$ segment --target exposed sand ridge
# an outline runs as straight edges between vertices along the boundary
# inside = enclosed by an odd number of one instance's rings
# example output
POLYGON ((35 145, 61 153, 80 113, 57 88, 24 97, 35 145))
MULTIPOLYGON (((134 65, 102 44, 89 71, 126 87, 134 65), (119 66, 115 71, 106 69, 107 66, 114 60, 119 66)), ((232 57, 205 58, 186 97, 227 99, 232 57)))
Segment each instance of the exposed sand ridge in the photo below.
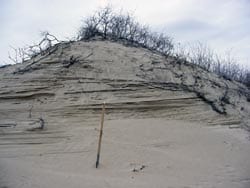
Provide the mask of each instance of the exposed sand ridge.
POLYGON ((41 187, 188 187, 219 187, 223 188, 232 187, 248 188, 250 184, 249 178, 250 170, 248 132, 240 128, 250 129, 250 119, 249 90, 239 83, 221 78, 198 67, 185 62, 181 62, 171 57, 167 58, 143 48, 125 46, 113 41, 85 41, 58 44, 48 52, 24 63, 0 68, 0 187, 16 188, 41 187), (101 108, 102 101, 106 101, 106 110, 104 127, 103 148, 101 155, 100 169, 94 169, 101 108), (41 123, 41 118, 44 122, 44 129, 40 129, 41 123))

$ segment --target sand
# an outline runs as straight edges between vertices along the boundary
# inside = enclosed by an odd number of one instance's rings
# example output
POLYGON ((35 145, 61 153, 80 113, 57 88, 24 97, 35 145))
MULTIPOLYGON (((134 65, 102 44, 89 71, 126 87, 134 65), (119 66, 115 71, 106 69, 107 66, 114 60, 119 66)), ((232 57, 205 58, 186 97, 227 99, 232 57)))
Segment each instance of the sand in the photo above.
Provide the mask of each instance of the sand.
POLYGON ((36 187, 59 188, 70 188, 87 187, 85 188, 110 187, 118 188, 127 187, 134 187, 191 188, 210 188, 214 187, 219 188, 250 188, 250 162, 249 157, 250 153, 249 140, 249 136, 247 132, 241 129, 230 129, 224 126, 207 126, 201 123, 197 123, 178 120, 168 120, 160 118, 156 119, 132 119, 106 120, 104 126, 104 131, 101 155, 100 165, 98 169, 95 168, 98 132, 99 124, 93 125, 72 126, 70 131, 67 131, 67 135, 57 132, 47 132, 49 139, 47 143, 39 143, 39 138, 46 134, 46 129, 43 133, 37 132, 28 134, 5 135, 1 135, 0 156, 0 187, 13 188, 32 188, 36 187), (6 144, 8 140, 13 142, 6 144), (58 141, 60 134, 62 138, 58 141), (5 145, 1 142, 5 140, 5 145))
POLYGON ((173 57, 164 57, 160 54, 142 48, 127 46, 111 41, 80 41, 59 44, 53 47, 49 51, 21 64, 0 68, 0 188, 91 188, 106 187, 153 188, 157 187, 168 188, 250 188, 250 159, 249 134, 246 130, 250 130, 250 94, 249 89, 239 83, 224 79, 214 74, 173 57), (100 168, 96 169, 95 164, 98 141, 101 105, 104 100, 107 104, 100 164, 100 168), (45 128, 39 131, 40 119, 44 121, 45 128))

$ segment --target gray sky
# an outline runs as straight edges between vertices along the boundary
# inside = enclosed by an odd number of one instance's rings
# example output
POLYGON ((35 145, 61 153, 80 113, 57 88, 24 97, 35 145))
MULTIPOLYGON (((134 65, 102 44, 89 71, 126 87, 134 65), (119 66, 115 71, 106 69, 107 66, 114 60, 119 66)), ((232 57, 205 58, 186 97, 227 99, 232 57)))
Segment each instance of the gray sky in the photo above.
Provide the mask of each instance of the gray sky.
POLYGON ((90 15, 99 8, 108 4, 112 5, 115 9, 133 12, 137 19, 143 24, 147 24, 157 31, 164 32, 173 37, 175 42, 187 43, 196 41, 200 41, 208 45, 220 53, 230 50, 237 60, 242 64, 250 68, 250 0, 155 0, 151 1, 135 0, 0 0, 0 64, 6 63, 10 63, 7 52, 11 50, 10 46, 19 47, 39 42, 40 32, 46 30, 55 35, 60 39, 66 39, 75 35, 84 17, 90 15))

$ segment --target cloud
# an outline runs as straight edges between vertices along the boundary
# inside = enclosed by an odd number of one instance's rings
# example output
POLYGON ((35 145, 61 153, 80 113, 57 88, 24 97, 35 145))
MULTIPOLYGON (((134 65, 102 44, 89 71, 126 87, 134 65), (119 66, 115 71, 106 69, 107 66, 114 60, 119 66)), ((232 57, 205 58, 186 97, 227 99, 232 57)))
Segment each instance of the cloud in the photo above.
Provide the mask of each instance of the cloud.
POLYGON ((186 42, 199 41, 206 43, 220 52, 233 48, 237 56, 245 65, 249 65, 245 62, 250 59, 249 51, 250 37, 250 2, 247 0, 188 0, 156 0, 152 1, 132 0, 94 0, 90 1, 84 0, 25 0, 21 1, 15 0, 0 0, 0 21, 1 25, 0 35, 1 39, 0 48, 0 60, 9 61, 7 57, 10 44, 18 47, 38 41, 40 31, 47 30, 62 39, 74 36, 77 32, 83 18, 91 14, 97 9, 106 5, 112 5, 117 9, 133 12, 141 23, 150 25, 154 29, 160 31, 165 31, 171 35, 177 41, 184 43, 186 42))

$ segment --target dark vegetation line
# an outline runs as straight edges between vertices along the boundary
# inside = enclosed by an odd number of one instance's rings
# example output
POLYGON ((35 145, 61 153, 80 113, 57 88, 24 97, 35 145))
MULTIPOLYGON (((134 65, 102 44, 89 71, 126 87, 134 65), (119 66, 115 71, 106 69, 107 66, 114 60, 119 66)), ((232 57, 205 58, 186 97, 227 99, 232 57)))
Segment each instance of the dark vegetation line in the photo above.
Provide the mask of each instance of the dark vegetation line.
MULTIPOLYGON (((250 87, 250 71, 243 67, 242 67, 232 58, 230 53, 225 57, 220 57, 205 45, 198 43, 188 47, 182 47, 174 44, 172 38, 162 33, 153 32, 148 26, 138 23, 132 15, 128 13, 124 14, 121 10, 118 14, 109 5, 83 20, 83 25, 79 29, 76 39, 78 41, 86 41, 98 39, 99 40, 110 40, 120 42, 126 45, 146 48, 161 54, 167 58, 168 56, 175 57, 179 61, 197 65, 205 70, 212 72, 228 80, 234 80, 244 84, 248 87, 250 87)), ((50 53, 50 49, 52 49, 55 44, 62 43, 56 37, 47 32, 43 32, 43 38, 38 45, 31 46, 24 48, 14 49, 15 55, 9 57, 14 63, 23 62, 36 56, 42 54, 50 53)))

